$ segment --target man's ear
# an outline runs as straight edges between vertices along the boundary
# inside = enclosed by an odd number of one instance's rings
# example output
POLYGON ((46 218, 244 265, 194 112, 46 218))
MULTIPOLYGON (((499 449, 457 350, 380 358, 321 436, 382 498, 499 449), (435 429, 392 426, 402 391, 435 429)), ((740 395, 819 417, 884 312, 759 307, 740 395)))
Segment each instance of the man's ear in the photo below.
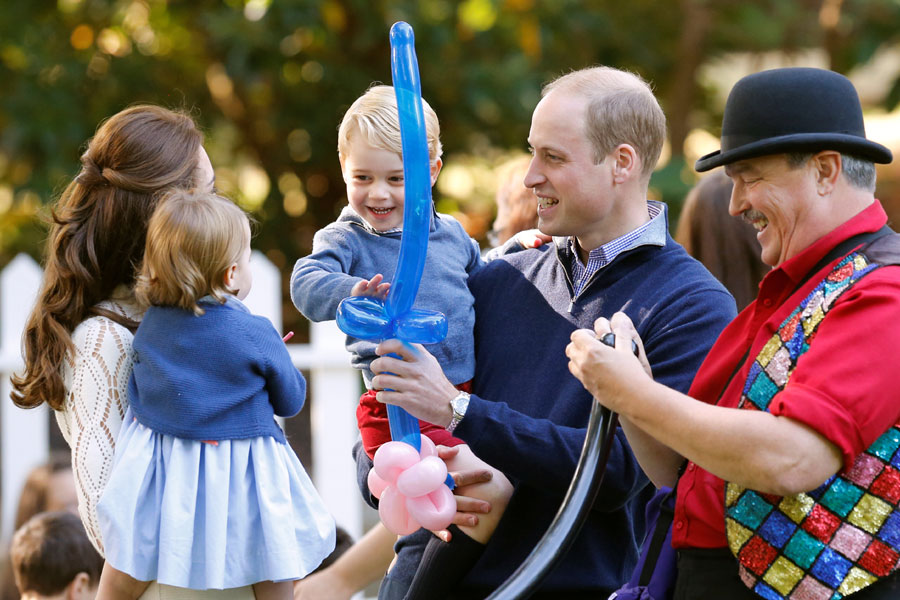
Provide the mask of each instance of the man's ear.
POLYGON ((618 184, 624 183, 636 175, 640 164, 640 159, 634 147, 629 144, 620 144, 611 152, 610 157, 613 162, 613 181, 618 184))
POLYGON ((430 172, 431 186, 433 187, 435 184, 442 167, 442 160, 438 157, 431 165, 430 172))
POLYGON ((834 190, 841 172, 842 166, 842 161, 840 153, 835 151, 822 151, 813 156, 810 162, 815 169, 816 181, 816 188, 819 195, 824 196, 829 194, 834 190))
POLYGON ((85 572, 79 572, 66 587, 65 592, 65 596, 66 600, 92 600, 96 597, 97 588, 96 584, 92 585, 89 574, 85 572))

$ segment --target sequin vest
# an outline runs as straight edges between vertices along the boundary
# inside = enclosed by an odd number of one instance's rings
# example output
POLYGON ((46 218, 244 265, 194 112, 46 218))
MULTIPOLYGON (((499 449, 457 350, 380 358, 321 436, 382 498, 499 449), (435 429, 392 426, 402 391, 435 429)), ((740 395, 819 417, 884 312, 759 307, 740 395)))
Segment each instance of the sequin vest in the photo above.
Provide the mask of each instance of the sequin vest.
MULTIPOLYGON (((760 493, 726 481, 725 496, 726 534, 731 551, 738 559, 741 580, 759 596, 772 599, 838 600, 863 588, 894 571, 900 559, 900 426, 898 422, 858 456, 848 473, 833 476, 816 490, 786 497, 760 493)), ((887 257, 864 249, 845 256, 784 321, 774 336, 768 341, 752 364, 740 399, 739 408, 767 411, 774 396, 785 387, 800 356, 804 354, 814 340, 818 327, 836 300, 864 276, 883 265, 900 263, 900 244, 894 239, 885 244, 874 242, 871 247, 890 245, 887 257)))

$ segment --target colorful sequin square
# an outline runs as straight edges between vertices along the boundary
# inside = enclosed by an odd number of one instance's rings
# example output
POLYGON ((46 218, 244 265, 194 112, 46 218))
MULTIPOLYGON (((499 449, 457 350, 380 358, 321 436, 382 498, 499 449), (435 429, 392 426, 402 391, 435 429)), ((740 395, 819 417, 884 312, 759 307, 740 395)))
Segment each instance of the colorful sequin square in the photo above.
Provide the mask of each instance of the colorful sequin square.
POLYGON ((758 530, 760 535, 770 544, 777 548, 782 548, 787 542, 797 528, 796 524, 786 516, 778 512, 773 511, 758 530))
POLYGON ((802 311, 794 311, 792 314, 781 327, 777 334, 782 342, 786 345, 800 333, 803 331, 798 328, 800 322, 802 311))
POLYGON ((781 343, 777 336, 773 336, 773 338, 769 340, 760 352, 755 362, 751 365, 751 369, 748 374, 748 380, 752 380, 756 373, 754 373, 754 366, 756 366, 756 372, 758 373, 760 366, 765 367, 781 346, 781 343))
POLYGON ((847 518, 849 522, 874 535, 879 531, 882 525, 892 511, 892 506, 883 500, 867 493, 859 501, 847 518))
POLYGON ((789 377, 789 371, 792 365, 792 361, 789 353, 787 349, 783 347, 775 354, 770 362, 764 369, 774 383, 779 388, 784 387, 789 377))
POLYGON ((744 382, 744 389, 741 393, 742 397, 747 395, 750 391, 750 387, 752 386, 758 375, 762 372, 762 368, 758 362, 754 362, 750 367, 750 371, 747 372, 747 381, 744 382))
POLYGON ((776 549, 758 537, 753 537, 741 550, 738 557, 743 565, 758 576, 762 575, 774 560, 778 554, 776 549))
POLYGON ((761 371, 753 384, 747 394, 747 398, 763 411, 767 408, 774 394, 778 391, 778 387, 764 371, 761 371))
POLYGON ((887 544, 895 548, 900 547, 900 513, 894 512, 888 518, 877 535, 878 538, 887 544))
POLYGON ((818 555, 825 546, 822 542, 814 538, 804 531, 798 530, 792 537, 784 549, 784 555, 804 569, 808 569, 813 563, 818 555))
POLYGON ((777 558, 770 568, 766 572, 762 579, 782 596, 787 596, 803 577, 804 571, 798 567, 786 558, 782 556, 777 558))
POLYGON ((840 524, 840 519, 818 504, 811 511, 810 515, 802 525, 802 528, 819 540, 827 544, 840 524))
POLYGON ((851 560, 856 561, 867 547, 872 540, 872 536, 852 525, 844 523, 835 534, 831 542, 830 546, 851 560))
POLYGON ((738 522, 733 519, 727 519, 726 524, 726 531, 728 542, 733 554, 737 554, 742 546, 753 536, 753 531, 742 526, 738 522))
POLYGON ((728 510, 728 515, 751 529, 756 530, 771 511, 773 507, 757 494, 748 490, 743 494, 735 505, 728 510))
POLYGON ((900 433, 896 428, 892 428, 877 439, 867 451, 868 453, 872 454, 885 461, 889 461, 894 455, 900 447, 900 433))
POLYGON ((809 514, 812 509, 815 501, 807 495, 796 495, 792 496, 784 497, 778 505, 779 510, 786 515, 796 523, 801 523, 805 517, 809 514))
POLYGON ((789 351, 792 357, 795 359, 809 349, 805 342, 805 337, 802 328, 799 328, 791 339, 785 342, 785 346, 789 351))
POLYGON ((859 560, 859 565, 879 577, 887 576, 896 567, 900 554, 894 550, 877 540, 876 539, 859 560))
POLYGON ((854 566, 848 573, 838 590, 839 594, 847 595, 858 591, 876 581, 877 578, 863 569, 854 566))
POLYGON ((791 596, 792 600, 830 600, 834 592, 813 578, 807 575, 799 584, 791 596))
POLYGON ((769 586, 759 581, 752 589, 756 595, 766 600, 783 600, 783 596, 769 586))
POLYGON ((836 589, 840 584, 852 566, 851 562, 830 548, 826 547, 815 562, 810 571, 814 576, 832 589, 836 589))
POLYGON ((885 468, 872 484, 871 488, 871 492, 878 496, 895 505, 900 501, 900 471, 891 466, 886 466, 885 468))
POLYGON ((870 487, 870 485, 881 472, 884 468, 884 462, 878 458, 869 454, 863 453, 857 460, 845 476, 849 480, 864 488, 870 487))
POLYGON ((859 500, 864 494, 863 490, 848 481, 841 479, 836 479, 821 499, 821 503, 839 516, 843 517, 847 516, 859 500))

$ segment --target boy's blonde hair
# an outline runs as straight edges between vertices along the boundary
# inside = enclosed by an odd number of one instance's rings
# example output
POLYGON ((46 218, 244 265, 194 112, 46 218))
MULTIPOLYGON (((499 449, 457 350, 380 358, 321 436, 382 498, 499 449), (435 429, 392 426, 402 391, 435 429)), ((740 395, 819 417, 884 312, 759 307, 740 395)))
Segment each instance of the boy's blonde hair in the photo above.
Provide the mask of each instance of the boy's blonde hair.
POLYGON ((205 313, 197 302, 202 296, 211 295, 220 302, 225 303, 225 294, 232 292, 225 287, 224 277, 231 265, 239 261, 245 244, 249 242, 245 224, 249 224, 249 217, 233 202, 212 192, 177 189, 164 195, 149 221, 145 253, 135 291, 138 301, 144 305, 174 306, 193 311, 197 316, 205 313))
MULTIPOLYGON (((343 161, 347 156, 352 137, 357 133, 372 147, 394 152, 402 157, 402 147, 399 118, 395 92, 392 86, 378 85, 370 88, 352 104, 345 114, 339 127, 338 142, 339 157, 343 161)), ((440 128, 437 116, 428 103, 423 98, 422 103, 429 156, 429 160, 432 165, 442 156, 442 146, 440 140, 440 128)))

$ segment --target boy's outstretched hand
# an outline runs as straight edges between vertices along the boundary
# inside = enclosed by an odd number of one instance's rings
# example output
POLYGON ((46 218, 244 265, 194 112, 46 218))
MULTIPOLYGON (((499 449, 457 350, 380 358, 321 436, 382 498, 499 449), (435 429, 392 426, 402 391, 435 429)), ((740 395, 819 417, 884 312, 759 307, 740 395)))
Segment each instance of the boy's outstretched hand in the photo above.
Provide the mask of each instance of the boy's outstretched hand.
POLYGON ((517 242, 521 247, 526 249, 533 248, 537 248, 544 244, 552 241, 552 236, 547 235, 536 229, 531 229, 518 232, 514 237, 517 242))
POLYGON ((351 290, 351 296, 372 296, 384 300, 386 297, 391 284, 388 282, 383 282, 383 275, 377 274, 369 280, 363 280, 355 284, 351 290))

